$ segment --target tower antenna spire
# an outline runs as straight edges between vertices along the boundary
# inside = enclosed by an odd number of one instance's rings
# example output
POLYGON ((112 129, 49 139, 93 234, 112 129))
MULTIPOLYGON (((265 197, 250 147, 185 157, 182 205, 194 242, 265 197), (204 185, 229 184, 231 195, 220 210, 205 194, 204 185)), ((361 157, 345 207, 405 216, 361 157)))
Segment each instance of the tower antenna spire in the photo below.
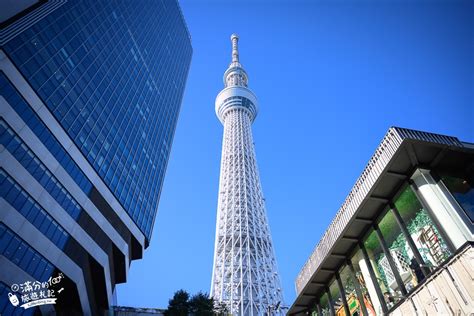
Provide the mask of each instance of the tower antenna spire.
POLYGON ((232 48, 232 63, 239 63, 239 57, 238 46, 238 42, 239 38, 237 34, 233 33, 231 36, 232 48))
POLYGON ((234 33, 230 37, 232 45, 232 60, 228 68, 224 74, 224 84, 226 87, 231 86, 242 86, 247 87, 248 79, 247 75, 245 71, 240 63, 239 58, 238 44, 239 36, 234 33))

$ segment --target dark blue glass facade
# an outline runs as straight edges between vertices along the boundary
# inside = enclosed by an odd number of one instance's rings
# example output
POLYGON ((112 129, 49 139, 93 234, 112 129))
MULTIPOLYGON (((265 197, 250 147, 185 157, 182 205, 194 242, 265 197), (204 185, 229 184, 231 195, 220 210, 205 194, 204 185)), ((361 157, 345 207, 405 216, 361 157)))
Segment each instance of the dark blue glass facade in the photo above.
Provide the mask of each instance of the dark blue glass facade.
POLYGON ((12 105, 14 109, 23 121, 30 127, 33 132, 68 173, 85 194, 88 195, 92 188, 92 184, 79 167, 43 122, 15 88, 2 71, 0 71, 0 89, 1 95, 5 98, 8 103, 12 105))
POLYGON ((24 143, 18 135, 0 118, 0 144, 4 146, 6 149, 30 174, 71 217, 76 220, 78 219, 82 211, 82 209, 78 202, 74 199, 64 187, 47 168, 29 148, 24 143))
POLYGON ((54 266, 36 251, 26 243, 16 234, 0 222, 0 254, 15 264, 37 280, 46 280, 50 277, 54 270, 54 266))
MULTIPOLYGON (((34 314, 34 310, 32 309, 25 310, 21 307, 17 306, 18 307, 15 307, 11 304, 10 303, 8 299, 2 299, 4 300, 0 300, 0 311, 1 311, 6 315, 20 315, 25 316, 34 314)), ((8 293, 11 293, 10 286, 9 286, 2 282, 0 282, 0 297, 4 298, 8 297, 8 293)))
MULTIPOLYGON (((179 110, 192 52, 189 35, 177 3, 172 1, 72 1, 64 4, 7 43, 3 49, 36 92, 148 239, 150 237, 179 110)), ((37 134, 44 144, 72 176, 86 195, 92 186, 54 137, 40 123, 29 126, 37 134)), ((10 104, 18 104, 15 109, 25 122, 34 121, 35 117, 28 104, 15 94, 2 73, 1 79, 2 95, 11 95, 10 104)))
POLYGON ((24 190, 21 187, 16 181, 7 175, 4 170, 0 168, 0 196, 4 199, 23 216, 49 239, 59 248, 63 249, 66 243, 69 238, 69 234, 24 190))

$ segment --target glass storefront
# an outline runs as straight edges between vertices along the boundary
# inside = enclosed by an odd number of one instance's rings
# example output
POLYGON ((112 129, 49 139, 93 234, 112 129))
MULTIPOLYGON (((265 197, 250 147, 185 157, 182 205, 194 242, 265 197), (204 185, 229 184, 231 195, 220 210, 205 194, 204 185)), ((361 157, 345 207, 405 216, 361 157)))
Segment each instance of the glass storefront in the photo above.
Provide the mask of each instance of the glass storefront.
POLYGON ((339 289, 338 285, 336 280, 333 280, 330 284, 329 289, 331 296, 331 300, 335 313, 336 316, 343 316, 345 315, 344 306, 339 289))
POLYGON ((319 304, 320 302, 321 311, 323 316, 327 316, 331 315, 329 301, 327 293, 324 293, 320 298, 319 304))
MULTIPOLYGON (((373 227, 368 230, 366 237, 362 243, 363 249, 357 246, 348 263, 341 266, 338 271, 350 316, 356 316, 363 315, 364 305, 369 316, 381 315, 388 312, 421 282, 425 279, 427 275, 452 255, 452 250, 446 241, 443 232, 416 196, 410 185, 406 185, 392 202, 391 208, 387 208, 373 227)), ((342 294, 335 278, 328 284, 329 292, 323 291, 319 298, 320 314, 316 305, 312 311, 312 315, 331 315, 332 307, 336 316, 346 315, 342 294)), ((442 180, 465 211, 473 213, 474 209, 474 190, 466 179, 443 176, 442 180)))
MULTIPOLYGON (((373 301, 372 298, 377 298, 376 290, 374 284, 371 280, 367 265, 361 250, 358 246, 355 254, 351 257, 351 261, 357 281, 360 286, 364 301, 367 311, 370 316, 376 315, 376 311, 380 313, 381 312, 381 308, 377 301, 373 301)), ((356 294, 355 291, 355 284, 346 282, 343 280, 349 280, 351 279, 346 277, 347 270, 343 269, 341 273, 341 277, 343 284, 346 288, 346 294, 350 297, 356 294)), ((349 306, 351 306, 353 303, 348 299, 349 306)), ((356 305, 359 306, 361 302, 357 302, 356 305)), ((352 315, 362 315, 360 313, 352 315)))
POLYGON ((474 222, 474 181, 473 177, 466 177, 462 178, 449 176, 442 176, 442 180, 445 185, 465 212, 469 218, 471 222, 474 222))
POLYGON ((402 291, 396 281, 395 275, 389 263, 389 260, 384 252, 376 234, 375 230, 371 229, 370 233, 364 242, 364 245, 376 277, 376 280, 383 294, 386 305, 390 308, 402 298, 402 291))
MULTIPOLYGON (((378 225, 381 232, 388 247, 394 263, 405 287, 408 292, 416 286, 425 277, 419 263, 416 260, 415 255, 396 220, 394 213, 390 210, 388 210, 381 220, 378 225)), ((398 288, 394 275, 385 272, 386 281, 387 285, 393 290, 397 290, 398 288)), ((388 261, 383 263, 387 265, 388 261)))
MULTIPOLYGON (((402 192, 400 196, 395 201, 395 206, 402 218, 410 235, 423 259, 426 266, 430 268, 438 266, 440 264, 452 254, 446 242, 440 233, 439 228, 417 198, 411 188, 408 185, 402 192)), ((408 258, 412 257, 412 253, 407 244, 402 242, 400 238, 398 243, 393 244, 389 244, 389 248, 398 247, 403 254, 408 258)), ((415 272, 415 275, 419 275, 419 272, 415 272)), ((411 265, 411 258, 409 262, 411 265)))
POLYGON ((348 306, 350 312, 350 316, 354 316, 363 315, 362 310, 362 304, 365 304, 367 310, 370 315, 375 315, 375 312, 373 310, 373 306, 364 283, 362 285, 360 281, 364 279, 361 274, 360 269, 357 270, 354 268, 355 271, 354 278, 352 278, 351 272, 348 266, 346 264, 340 271, 340 276, 344 289, 348 306), (361 303, 358 296, 356 286, 360 287, 363 303, 361 303))

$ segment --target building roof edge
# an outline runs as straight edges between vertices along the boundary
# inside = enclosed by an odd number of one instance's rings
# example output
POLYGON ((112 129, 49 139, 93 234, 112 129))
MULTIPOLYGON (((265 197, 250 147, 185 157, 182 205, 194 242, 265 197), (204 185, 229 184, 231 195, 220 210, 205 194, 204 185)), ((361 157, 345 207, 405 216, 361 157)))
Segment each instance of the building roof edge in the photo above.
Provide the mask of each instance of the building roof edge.
MULTIPOLYGON (((337 240, 342 231, 341 227, 345 227, 360 205, 382 172, 405 140, 421 141, 463 148, 470 148, 456 137, 443 135, 404 128, 392 126, 388 130, 384 137, 360 175, 331 222, 300 271, 295 281, 295 287, 298 296, 302 291, 323 260, 328 254, 328 252, 337 240)), ((470 149, 474 149, 473 145, 470 149)))

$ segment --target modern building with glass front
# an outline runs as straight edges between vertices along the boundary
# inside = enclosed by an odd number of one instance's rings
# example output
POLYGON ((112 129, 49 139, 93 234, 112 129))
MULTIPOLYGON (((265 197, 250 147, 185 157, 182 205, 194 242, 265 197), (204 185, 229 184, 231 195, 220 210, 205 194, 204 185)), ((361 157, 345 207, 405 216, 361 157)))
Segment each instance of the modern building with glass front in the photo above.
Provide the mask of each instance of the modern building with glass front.
POLYGON ((50 313, 96 315, 108 310, 114 303, 116 284, 126 282, 131 260, 140 259, 150 240, 192 54, 190 35, 177 1, 5 1, 0 4, 0 92, 0 186, 0 315, 50 313), (25 309, 20 306, 46 298, 55 298, 55 303, 25 309), (24 284, 29 281, 43 284, 35 295, 24 284))
POLYGON ((296 279, 297 297, 287 315, 468 315, 474 311, 474 235, 474 144, 461 141, 458 138, 394 127, 389 130, 296 279))

